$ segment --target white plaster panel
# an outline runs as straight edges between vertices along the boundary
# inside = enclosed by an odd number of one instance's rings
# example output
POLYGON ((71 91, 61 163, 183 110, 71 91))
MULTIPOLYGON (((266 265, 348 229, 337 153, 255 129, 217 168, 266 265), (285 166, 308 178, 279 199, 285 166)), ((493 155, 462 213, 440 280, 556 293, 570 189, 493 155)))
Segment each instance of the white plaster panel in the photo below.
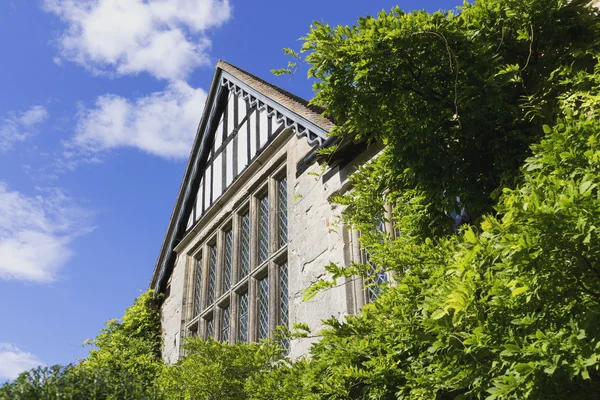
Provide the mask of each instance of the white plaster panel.
POLYGON ((223 167, 222 163, 223 161, 222 154, 221 154, 215 158, 215 162, 213 164, 213 201, 220 197, 223 191, 222 187, 223 179, 222 173, 223 167))
POLYGON ((266 109, 260 113, 260 145, 261 149, 267 142, 268 140, 268 117, 266 109))
POLYGON ((214 149, 218 149, 221 145, 223 141, 223 132, 224 128, 223 115, 221 115, 221 118, 218 126, 215 133, 214 146, 213 144, 214 149))
POLYGON ((240 123, 245 117, 247 112, 247 108, 246 101, 240 98, 238 100, 238 123, 240 123))
POLYGON ((232 93, 230 93, 228 97, 228 108, 227 112, 228 118, 227 123, 228 131, 227 133, 228 135, 233 131, 234 127, 234 117, 235 117, 234 113, 235 109, 234 108, 234 104, 236 100, 237 97, 232 93))
POLYGON ((247 136, 246 132, 247 126, 246 122, 240 126, 239 132, 237 136, 238 144, 238 153, 237 157, 238 167, 238 172, 241 172, 248 164, 248 147, 247 136))
POLYGON ((200 184, 199 185, 199 189, 196 195, 196 221, 199 220, 202 215, 202 192, 204 184, 204 178, 201 178, 200 184))
POLYGON ((253 158, 257 152, 258 151, 257 146, 257 112, 253 112, 250 116, 249 118, 250 134, 250 149, 251 158, 253 158))
POLYGON ((205 192, 204 201, 205 211, 209 208, 211 204, 210 193, 211 183, 212 185, 210 173, 210 168, 207 168, 205 172, 204 180, 205 184, 206 191, 205 192))
POLYGON ((227 167, 226 174, 226 187, 230 187, 229 186, 232 182, 234 177, 233 174, 233 164, 234 156, 233 151, 234 153, 233 141, 232 141, 227 145, 226 150, 226 163, 227 167))

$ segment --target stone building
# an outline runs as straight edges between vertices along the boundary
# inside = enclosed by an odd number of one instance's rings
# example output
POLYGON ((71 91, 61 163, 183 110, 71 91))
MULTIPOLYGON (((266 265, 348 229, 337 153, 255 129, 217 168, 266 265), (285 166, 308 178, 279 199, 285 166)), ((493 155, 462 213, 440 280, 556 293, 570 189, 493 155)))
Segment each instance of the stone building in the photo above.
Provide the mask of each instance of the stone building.
MULTIPOLYGON (((325 274, 325 266, 332 262, 344 264, 365 259, 358 246, 357 235, 336 225, 340 210, 328 200, 331 196, 348 188, 348 177, 355 167, 372 157, 376 150, 356 143, 342 144, 336 158, 324 172, 319 165, 316 150, 331 143, 326 135, 334 125, 322 116, 319 109, 308 105, 306 101, 225 62, 219 60, 181 187, 152 279, 151 288, 165 295, 162 303, 163 357, 167 363, 176 362, 180 356, 182 339, 191 335, 231 341, 255 341, 272 336, 277 326, 290 326, 295 322, 307 323, 311 329, 319 330, 323 319, 353 313, 377 294, 372 288, 364 289, 361 279, 351 280, 306 302, 302 300, 304 289, 325 274)), ((307 338, 289 343, 292 358, 306 353, 310 344, 307 338)), ((387 277, 381 274, 375 277, 384 282, 387 277)))

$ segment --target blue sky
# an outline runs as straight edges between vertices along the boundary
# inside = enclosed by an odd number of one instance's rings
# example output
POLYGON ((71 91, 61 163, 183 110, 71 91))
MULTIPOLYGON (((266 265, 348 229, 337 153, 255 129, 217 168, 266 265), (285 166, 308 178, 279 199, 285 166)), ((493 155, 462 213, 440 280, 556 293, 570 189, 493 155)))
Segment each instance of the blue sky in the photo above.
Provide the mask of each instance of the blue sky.
MULTIPOLYGON (((287 65, 282 47, 298 48, 313 19, 331 24, 351 24, 361 16, 388 9, 399 3, 381 0, 305 0, 301 2, 228 0, 3 0, 0 4, 0 137, 0 381, 15 377, 18 372, 39 365, 74 363, 88 352, 80 343, 96 335, 107 319, 119 317, 138 295, 147 288, 175 200, 216 61, 223 59, 305 98, 311 98, 311 87, 304 75, 276 79, 268 71, 287 65)), ((461 0, 406 0, 399 4, 404 10, 454 8, 461 0)))

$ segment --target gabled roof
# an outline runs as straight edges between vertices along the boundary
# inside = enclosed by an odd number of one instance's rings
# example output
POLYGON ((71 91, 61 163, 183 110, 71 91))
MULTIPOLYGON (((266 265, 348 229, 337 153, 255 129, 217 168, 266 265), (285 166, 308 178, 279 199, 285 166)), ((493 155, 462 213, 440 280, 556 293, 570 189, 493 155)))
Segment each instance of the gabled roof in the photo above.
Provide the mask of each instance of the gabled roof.
POLYGON ((334 125, 330 120, 320 116, 323 110, 318 107, 310 106, 307 101, 226 62, 220 60, 217 64, 209 92, 174 208, 152 277, 150 288, 158 292, 163 292, 174 265, 175 259, 174 249, 186 232, 186 224, 192 210, 200 180, 223 105, 231 92, 242 97, 258 108, 265 108, 287 127, 292 127, 298 136, 305 136, 314 147, 321 146, 325 141, 328 133, 334 125))

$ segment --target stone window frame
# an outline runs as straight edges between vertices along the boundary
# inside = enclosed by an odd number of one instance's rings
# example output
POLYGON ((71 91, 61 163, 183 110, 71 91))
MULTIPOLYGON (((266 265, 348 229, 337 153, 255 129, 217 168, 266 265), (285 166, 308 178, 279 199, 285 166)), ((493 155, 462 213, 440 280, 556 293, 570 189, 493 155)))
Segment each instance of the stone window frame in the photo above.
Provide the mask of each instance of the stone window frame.
POLYGON ((288 261, 288 253, 289 233, 287 243, 281 244, 279 238, 279 184, 284 178, 288 183, 287 213, 289 227, 289 182, 285 162, 281 162, 278 166, 265 175, 246 198, 211 232, 207 235, 188 257, 190 267, 186 279, 186 298, 183 303, 188 305, 186 312, 184 336, 194 336, 199 334, 205 340, 208 320, 212 320, 212 339, 221 340, 224 308, 229 308, 229 343, 238 342, 238 323, 239 297, 248 292, 249 307, 248 324, 248 341, 253 342, 258 340, 258 321, 257 310, 258 280, 268 277, 268 292, 269 338, 273 338, 280 319, 280 266, 288 261), (259 264, 258 245, 258 211, 259 201, 266 193, 269 197, 269 255, 266 260, 259 264), (240 277, 240 253, 241 219, 247 211, 250 216, 250 272, 244 277, 240 277), (217 247, 216 290, 215 301, 211 304, 207 304, 210 254, 210 247, 214 243, 217 247), (224 290, 224 281, 225 234, 230 229, 233 233, 231 285, 228 290, 224 290), (194 298, 198 259, 202 261, 201 309, 198 315, 194 315, 194 298))
MULTIPOLYGON (((362 248, 360 241, 361 231, 344 227, 344 240, 346 244, 346 264, 349 265, 352 263, 365 264, 369 261, 366 258, 366 249, 362 248)), ((372 302, 369 296, 369 288, 366 284, 363 276, 356 276, 348 282, 351 293, 351 297, 354 299, 353 304, 348 304, 349 312, 353 314, 358 312, 363 306, 372 302)), ((394 226, 392 216, 392 204, 386 204, 385 206, 382 224, 383 232, 396 239, 399 233, 394 226)), ((389 271, 385 271, 386 279, 387 283, 394 283, 394 275, 389 271)))

